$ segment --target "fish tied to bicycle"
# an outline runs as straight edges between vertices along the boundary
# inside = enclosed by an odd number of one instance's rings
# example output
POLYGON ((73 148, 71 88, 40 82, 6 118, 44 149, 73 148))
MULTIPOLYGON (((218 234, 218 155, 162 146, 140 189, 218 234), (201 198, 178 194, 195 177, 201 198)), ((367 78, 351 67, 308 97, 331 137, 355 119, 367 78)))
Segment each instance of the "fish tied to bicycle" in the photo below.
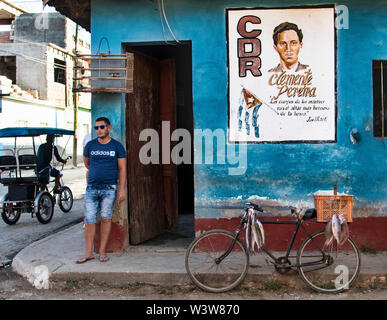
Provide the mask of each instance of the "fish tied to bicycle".
POLYGON ((335 239, 338 245, 342 245, 346 242, 349 237, 349 231, 347 222, 345 216, 342 214, 338 215, 334 213, 331 219, 327 224, 325 230, 325 246, 328 246, 332 244, 335 239))
POLYGON ((246 241, 247 251, 251 256, 257 252, 261 249, 265 242, 265 235, 262 223, 258 219, 258 214, 254 209, 250 208, 247 213, 246 232, 246 241), (255 247, 257 247, 257 251, 255 251, 255 247))

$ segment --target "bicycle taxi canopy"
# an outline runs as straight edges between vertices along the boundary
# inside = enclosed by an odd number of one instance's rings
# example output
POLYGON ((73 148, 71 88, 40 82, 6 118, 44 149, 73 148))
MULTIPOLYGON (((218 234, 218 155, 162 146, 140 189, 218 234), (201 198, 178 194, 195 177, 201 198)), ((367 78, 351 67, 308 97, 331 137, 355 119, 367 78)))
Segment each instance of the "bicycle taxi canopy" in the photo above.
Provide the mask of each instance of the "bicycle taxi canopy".
MULTIPOLYGON (((27 170, 36 169, 36 157, 35 142, 34 138, 38 136, 50 134, 55 136, 70 135, 74 135, 74 131, 60 128, 40 127, 10 127, 6 128, 0 129, 0 138, 15 138, 15 143, 14 148, 0 149, 1 154, 0 159, 0 171, 13 171, 16 175, 16 179, 12 178, 1 178, 1 183, 18 181, 21 176, 21 169, 27 170), (32 137, 32 147, 26 148, 22 147, 17 149, 17 137, 32 137), (31 150, 30 154, 21 154, 27 150, 31 150), (9 155, 3 153, 8 151, 9 155)), ((31 180, 31 177, 26 180, 31 180)))
POLYGON ((23 137, 32 136, 30 137, 48 134, 59 135, 74 135, 74 131, 73 130, 69 130, 57 128, 41 127, 10 127, 6 128, 0 129, 0 138, 9 137, 23 137))

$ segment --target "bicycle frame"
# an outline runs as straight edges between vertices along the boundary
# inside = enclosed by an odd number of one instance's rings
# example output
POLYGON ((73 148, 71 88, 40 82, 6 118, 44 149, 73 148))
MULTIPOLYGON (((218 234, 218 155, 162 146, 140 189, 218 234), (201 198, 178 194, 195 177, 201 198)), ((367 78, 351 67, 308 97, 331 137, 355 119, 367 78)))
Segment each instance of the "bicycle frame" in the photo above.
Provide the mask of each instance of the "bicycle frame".
MULTIPOLYGON (((312 235, 307 230, 303 225, 301 220, 297 218, 297 220, 287 221, 259 221, 263 224, 292 225, 296 225, 286 253, 285 258, 288 259, 296 237, 300 228, 301 227, 307 235, 308 237, 312 235)), ((220 256, 220 257, 215 260, 218 265, 232 250, 240 234, 243 229, 243 224, 247 223, 247 219, 245 218, 246 214, 245 214, 242 219, 235 233, 235 236, 230 246, 225 253, 220 256)), ((309 266, 324 263, 324 261, 328 261, 326 258, 325 252, 315 243, 316 247, 320 250, 323 256, 321 260, 315 262, 311 262, 300 265, 297 264, 291 267, 309 266)), ((264 245, 260 248, 274 261, 274 264, 280 263, 277 257, 275 257, 264 245)))

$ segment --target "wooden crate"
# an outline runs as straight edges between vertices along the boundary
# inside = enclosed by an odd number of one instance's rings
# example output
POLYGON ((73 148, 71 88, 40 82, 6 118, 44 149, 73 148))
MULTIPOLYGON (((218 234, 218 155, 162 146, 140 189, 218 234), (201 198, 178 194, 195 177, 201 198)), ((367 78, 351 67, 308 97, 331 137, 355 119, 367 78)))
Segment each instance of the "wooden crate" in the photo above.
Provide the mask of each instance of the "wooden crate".
POLYGON ((343 214, 348 222, 352 222, 353 202, 353 195, 314 195, 315 208, 317 211, 317 222, 328 222, 334 214, 338 215, 343 214))

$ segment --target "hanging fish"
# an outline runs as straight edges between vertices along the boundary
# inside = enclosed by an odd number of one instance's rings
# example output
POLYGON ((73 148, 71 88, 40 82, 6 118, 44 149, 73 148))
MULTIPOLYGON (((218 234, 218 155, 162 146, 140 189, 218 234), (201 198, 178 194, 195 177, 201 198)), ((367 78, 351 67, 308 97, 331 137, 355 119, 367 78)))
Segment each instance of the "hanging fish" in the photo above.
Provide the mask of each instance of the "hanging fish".
POLYGON ((250 254, 255 254, 255 246, 256 244, 259 249, 259 237, 257 232, 256 225, 252 223, 251 227, 252 231, 252 235, 251 250, 250 254))
POLYGON ((251 219, 251 226, 250 243, 250 255, 256 254, 255 253, 255 245, 257 242, 257 237, 256 230, 253 220, 254 222, 254 214, 252 214, 251 219))
POLYGON ((332 218, 331 221, 330 219, 326 225, 325 232, 325 238, 326 240, 324 246, 326 247, 332 244, 332 242, 334 238, 332 230, 332 218))
POLYGON ((257 252, 264 244, 265 240, 265 236, 262 224, 260 222, 258 219, 258 215, 257 214, 253 209, 249 209, 248 214, 247 212, 246 233, 246 247, 249 254, 252 255, 256 253, 255 249, 255 245, 257 245, 257 252))
POLYGON ((265 235, 262 223, 258 220, 257 219, 257 223, 260 233, 259 232, 261 239, 261 247, 264 246, 265 242, 265 235))
POLYGON ((252 233, 253 237, 252 242, 252 250, 255 255, 255 243, 257 246, 257 252, 261 249, 264 244, 265 240, 265 237, 263 227, 259 220, 258 221, 258 216, 256 212, 254 212, 254 215, 252 221, 252 233))
POLYGON ((341 224, 340 220, 337 215, 338 214, 334 214, 332 217, 332 231, 333 235, 337 242, 338 243, 340 243, 341 224))
POLYGON ((251 226, 252 218, 251 211, 254 211, 251 209, 249 209, 247 214, 246 231, 246 243, 247 251, 250 252, 251 248, 251 226))
POLYGON ((261 233, 259 227, 258 223, 254 223, 253 225, 252 223, 252 229, 254 238, 254 242, 253 251, 255 255, 255 243, 257 246, 257 252, 259 251, 263 244, 263 241, 261 233))
POLYGON ((339 244, 342 245, 348 240, 349 236, 349 231, 347 222, 345 217, 342 213, 339 217, 341 225, 340 241, 339 244))
POLYGON ((336 259, 338 255, 338 246, 340 242, 341 227, 341 223, 339 218, 338 218, 337 214, 334 214, 332 217, 332 232, 334 237, 336 241, 336 259))

